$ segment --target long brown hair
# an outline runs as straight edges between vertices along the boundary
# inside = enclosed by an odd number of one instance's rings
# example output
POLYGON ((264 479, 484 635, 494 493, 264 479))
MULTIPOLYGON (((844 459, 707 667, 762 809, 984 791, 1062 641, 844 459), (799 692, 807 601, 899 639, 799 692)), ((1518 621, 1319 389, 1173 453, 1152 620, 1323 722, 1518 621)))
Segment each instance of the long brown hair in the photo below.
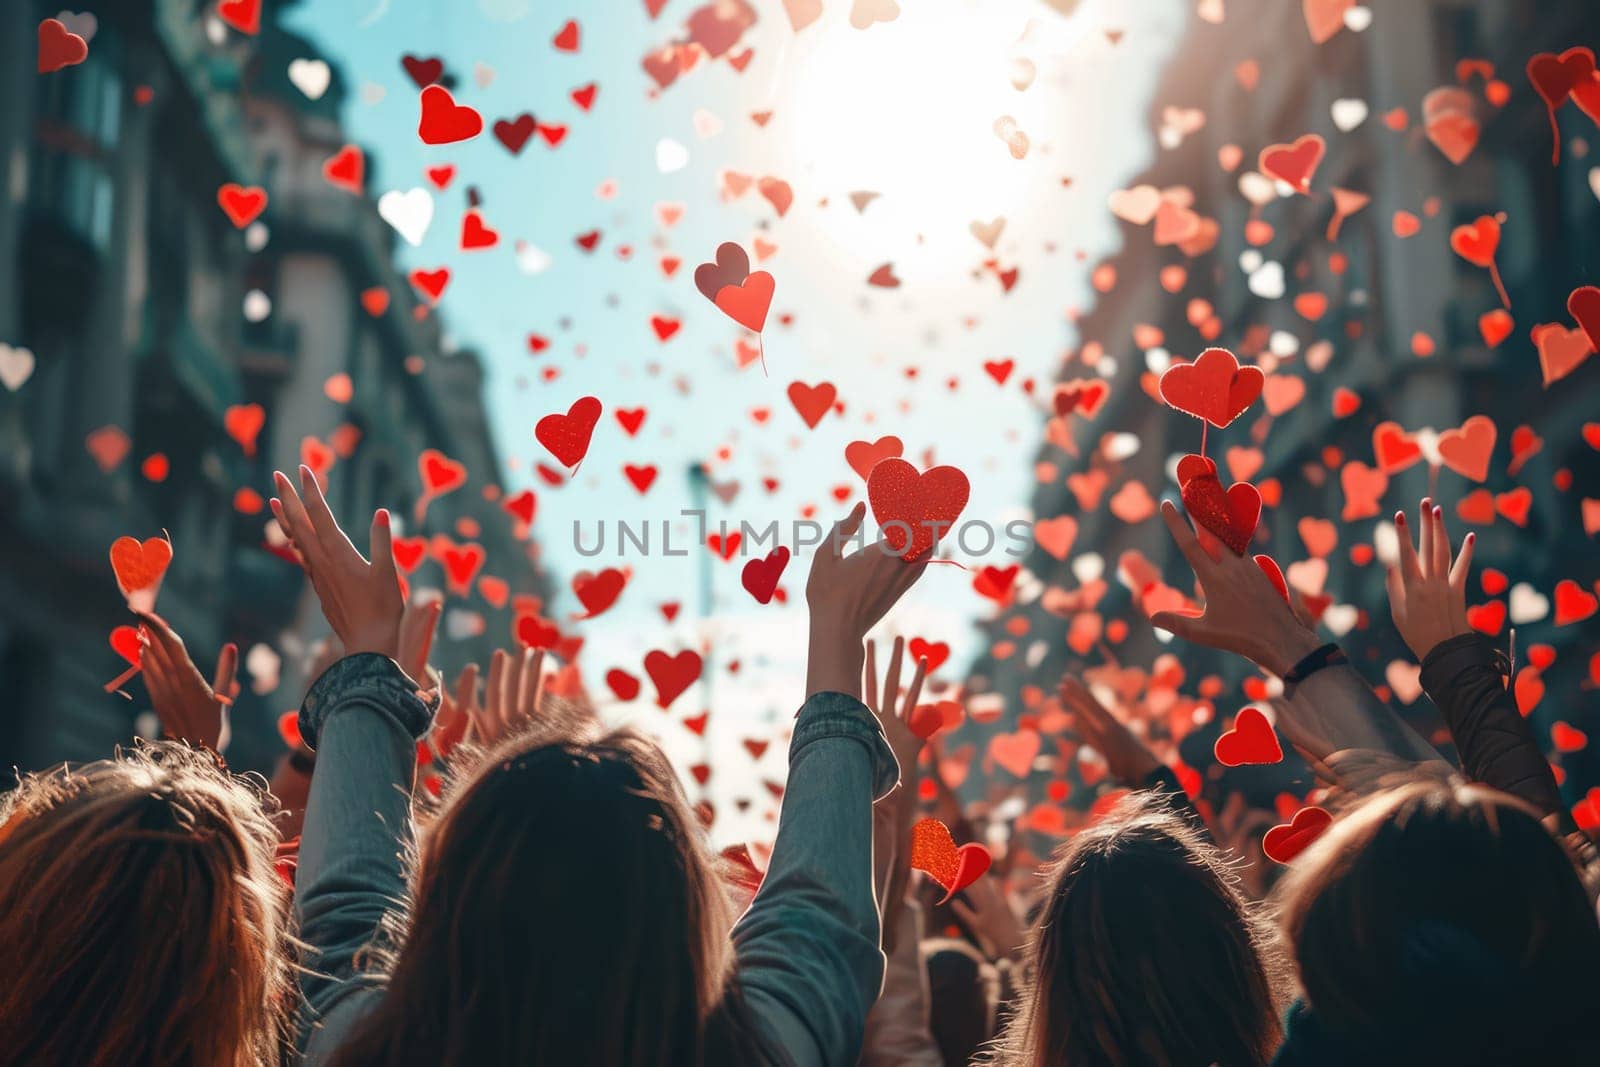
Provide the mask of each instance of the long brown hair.
POLYGON ((8 961, 0 992, 0 1064, 68 1064, 101 1067, 156 1063, 200 1067, 256 1067, 277 1062, 285 1033, 290 988, 286 922, 288 890, 272 864, 277 838, 260 785, 226 773, 211 755, 177 743, 142 743, 108 760, 24 776, 16 790, 0 798, 0 957, 8 961))
POLYGON ((1340 818, 1298 861, 1279 886, 1280 916, 1297 960, 1306 1001, 1318 1032, 1350 1048, 1381 1048, 1400 1057, 1410 1052, 1432 1062, 1600 1062, 1600 1046, 1591 1032, 1593 1007, 1600 999, 1600 928, 1572 859, 1525 804, 1503 793, 1462 782, 1420 781, 1376 794, 1340 818))
POLYGON ((1270 928, 1253 914, 1222 854, 1189 819, 1172 811, 1152 792, 1125 797, 1107 816, 1065 842, 1047 874, 1047 894, 1034 926, 1029 952, 1031 980, 992 1060, 1016 1067, 1059 1067, 1063 1065, 1266 1065, 1281 1038, 1275 1000, 1276 961, 1270 928))
POLYGON ((382 999, 335 1056, 335 1063, 357 1067, 426 1063, 447 1067, 492 1063, 582 1064, 608 1066, 755 1062, 761 1051, 731 978, 731 907, 677 777, 658 747, 627 729, 599 736, 570 723, 509 739, 496 748, 449 794, 420 841, 407 911, 395 919, 391 952, 373 957, 388 983, 382 999))

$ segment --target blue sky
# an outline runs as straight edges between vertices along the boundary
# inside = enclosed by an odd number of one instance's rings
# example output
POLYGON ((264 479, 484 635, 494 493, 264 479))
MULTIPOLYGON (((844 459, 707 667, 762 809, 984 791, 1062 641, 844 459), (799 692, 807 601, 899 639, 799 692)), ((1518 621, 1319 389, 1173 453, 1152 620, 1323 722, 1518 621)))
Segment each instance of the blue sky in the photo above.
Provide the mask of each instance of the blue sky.
MULTIPOLYGON (((837 484, 865 493, 842 455, 848 441, 897 434, 920 467, 927 457, 963 468, 974 485, 966 515, 999 525, 1025 512, 1044 415, 1020 388, 1030 375, 1048 383, 1075 342, 1067 314, 1091 305, 1088 272, 1117 239, 1104 198, 1152 157, 1148 94, 1188 15, 1181 0, 1136 5, 1086 0, 1068 17, 1041 0, 904 0, 899 19, 858 31, 848 24, 848 0, 830 0, 821 21, 796 35, 777 0, 759 0, 747 70, 705 61, 659 95, 640 64, 646 52, 678 37, 699 0, 669 0, 653 22, 641 0, 318 0, 290 12, 289 26, 317 41, 350 86, 345 126, 368 150, 373 192, 426 186, 423 167, 449 162, 459 169, 421 246, 401 253, 407 267, 449 266, 455 274, 439 308, 452 340, 481 350, 489 367, 488 402, 512 489, 534 484, 530 464, 550 460, 532 436, 536 420, 592 393, 608 409, 575 481, 539 492, 538 535, 563 596, 555 607, 563 619, 578 608, 566 585, 575 570, 617 564, 610 530, 606 556, 586 561, 572 549, 574 519, 592 544, 597 521, 680 522, 673 547, 694 540, 677 513, 691 504, 686 469, 709 460, 715 482, 741 486, 730 506, 713 500, 711 521, 788 524, 813 504, 824 520, 845 510, 829 496, 837 484), (555 150, 536 139, 514 158, 488 132, 469 143, 429 148, 416 138, 417 92, 399 64, 402 54, 443 57, 458 77, 457 100, 481 110, 487 123, 526 111, 570 130, 555 150), (778 248, 761 266, 777 278, 765 363, 738 370, 731 350, 743 332, 694 289, 692 270, 726 240, 751 248, 757 234, 778 248), (784 395, 790 381, 834 382, 847 409, 808 431, 784 395), (754 190, 727 203, 718 195, 722 170, 788 180, 796 200, 782 220, 754 190), (499 248, 465 255, 456 248, 467 185, 481 191, 484 219, 502 235, 499 248), (1009 115, 1031 141, 1025 158, 1015 160, 992 126, 1009 115), (512 242, 520 239, 549 253, 550 267, 534 275, 519 270, 512 242), (662 473, 643 498, 622 476, 622 464, 656 464, 662 473), (971 235, 970 222, 1008 219, 994 254, 971 235), (663 137, 687 148, 688 164, 663 174, 656 158, 663 137), (610 412, 643 405, 649 411, 638 437, 627 437, 610 412), (557 52, 551 39, 570 17, 581 25, 578 53, 557 52), (993 254, 1021 275, 1009 294, 981 264, 993 254), (657 313, 682 319, 681 331, 663 345, 648 323, 657 313), (1012 358, 1017 367, 1003 388, 984 374, 983 361, 1012 358), (902 281, 897 290, 868 287, 866 277, 887 262, 902 281), (567 94, 592 81, 600 88, 586 115, 567 94), (683 220, 663 229, 656 204, 683 204, 683 220), (601 246, 586 255, 573 238, 598 228, 601 246), (525 345, 531 331, 554 341, 539 357, 525 345), (860 213, 848 201, 853 190, 880 194, 860 213), (697 132, 696 113, 721 121, 714 137, 697 132), (670 280, 657 265, 662 254, 684 262, 670 280), (771 109, 765 128, 748 116, 771 109)), ((709 756, 721 840, 768 837, 771 803, 759 779, 782 780, 782 745, 753 762, 739 741, 777 736, 803 695, 805 557, 784 574, 790 606, 759 606, 739 585, 740 558, 723 564, 696 547, 684 558, 627 558, 633 576, 617 605, 582 631, 591 689, 613 665, 637 675, 646 650, 712 646, 706 680, 673 705, 672 720, 712 709, 705 743, 642 700, 608 713, 650 726, 683 766, 709 756), (702 616, 697 589, 709 569, 712 610, 702 616), (684 612, 669 626, 658 608, 681 600, 684 612), (755 801, 742 818, 730 809, 739 797, 755 801)), ((934 567, 885 628, 950 643, 957 651, 943 675, 954 683, 975 647, 972 621, 990 611, 963 570, 934 567)), ((967 565, 1012 562, 996 551, 967 565)))

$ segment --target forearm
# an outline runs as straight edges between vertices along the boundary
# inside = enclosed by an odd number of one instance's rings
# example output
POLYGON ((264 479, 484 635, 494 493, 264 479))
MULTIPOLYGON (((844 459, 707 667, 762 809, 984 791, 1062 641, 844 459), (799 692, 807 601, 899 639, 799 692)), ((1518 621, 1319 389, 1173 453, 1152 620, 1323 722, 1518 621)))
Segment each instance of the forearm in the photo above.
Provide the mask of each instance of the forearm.
POLYGON ((733 932, 741 984, 752 1008, 772 1038, 790 1051, 797 1065, 849 1063, 858 1055, 867 1011, 880 990, 883 968, 872 856, 872 800, 892 788, 899 771, 874 717, 857 699, 827 691, 808 699, 791 741, 791 766, 771 862, 760 892, 733 932))
POLYGON ((1316 671, 1295 687, 1285 703, 1289 722, 1282 724, 1293 742, 1311 750, 1319 759, 1347 749, 1375 751, 1413 762, 1443 761, 1443 757, 1397 715, 1355 668, 1346 663, 1316 671))
POLYGON ((1535 806, 1544 815, 1565 813, 1554 775, 1502 678, 1509 667, 1487 638, 1473 631, 1441 642, 1424 657, 1421 678, 1425 690, 1441 712, 1459 753, 1463 769, 1468 777, 1513 795, 1535 806))
POLYGON ((412 832, 410 800, 416 760, 415 736, 426 729, 430 710, 409 688, 411 683, 393 663, 376 656, 356 656, 337 662, 312 688, 301 711, 301 730, 317 752, 301 841, 295 899, 300 938, 309 948, 301 984, 309 1012, 302 1024, 302 1048, 314 1024, 346 997, 376 983, 357 973, 356 956, 375 937, 387 912, 399 905, 405 893, 404 857, 412 832))
POLYGON ((889 953, 883 992, 869 1013, 860 1067, 942 1067, 943 1060, 929 1028, 930 1002, 927 974, 921 955, 922 924, 920 910, 915 902, 903 901, 891 926, 887 913, 885 917, 886 934, 892 931, 894 946, 889 953))
POLYGON ((864 664, 864 648, 861 641, 813 620, 809 634, 806 691, 808 698, 818 693, 831 692, 840 693, 858 700, 862 698, 862 675, 864 664))

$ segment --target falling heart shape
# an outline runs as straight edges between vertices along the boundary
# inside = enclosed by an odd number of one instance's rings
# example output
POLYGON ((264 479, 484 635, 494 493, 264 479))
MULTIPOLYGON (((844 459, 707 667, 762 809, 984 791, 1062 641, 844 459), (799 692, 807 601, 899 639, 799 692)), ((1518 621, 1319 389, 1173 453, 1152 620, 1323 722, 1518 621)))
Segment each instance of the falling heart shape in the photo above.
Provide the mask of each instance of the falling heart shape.
POLYGON ((741 285, 750 274, 750 265, 748 255, 740 245, 734 242, 725 242, 717 247, 714 262, 699 264, 694 273, 694 281, 697 288, 707 299, 715 303, 720 292, 726 287, 741 285))
POLYGON ((787 546, 780 545, 764 558, 753 558, 746 563, 741 574, 741 580, 744 587, 763 606, 772 600, 782 574, 788 564, 791 554, 787 546))
POLYGON ((1576 289, 1569 295, 1567 306, 1569 312, 1588 338, 1591 348, 1600 352, 1600 288, 1593 286, 1584 286, 1576 289))
POLYGON ((958 892, 972 884, 988 870, 992 861, 991 854, 979 843, 969 843, 958 848, 947 826, 939 820, 931 817, 919 820, 912 828, 911 868, 925 872, 947 892, 939 904, 945 903, 958 892))
POLYGON ((618 668, 614 668, 607 671, 605 678, 606 683, 620 701, 629 702, 637 697, 641 689, 641 684, 638 678, 618 668))
POLYGON ((141 542, 136 538, 125 536, 115 540, 109 550, 110 561, 119 589, 132 606, 137 603, 138 610, 151 611, 162 579, 173 558, 172 544, 162 536, 141 542))
POLYGON ((588 450, 592 434, 604 409, 598 398, 587 395, 575 401, 565 415, 555 413, 545 416, 536 424, 535 437, 564 466, 570 468, 581 462, 588 450))
POLYGON ((422 89, 420 99, 421 111, 417 135, 424 143, 432 145, 460 142, 477 136, 483 131, 483 120, 480 114, 471 107, 456 104, 450 92, 441 85, 431 84, 422 89))
POLYGON ((1219 736, 1214 744, 1214 754, 1218 762, 1227 767, 1274 764, 1283 761, 1283 751, 1274 730, 1260 709, 1248 705, 1238 713, 1230 730, 1219 736))
POLYGON ((1485 215, 1478 218, 1472 223, 1459 226, 1452 231, 1450 241, 1451 249, 1464 259, 1477 266, 1487 268, 1493 265, 1494 259, 1501 237, 1500 223, 1492 216, 1485 215))
POLYGON ((359 194, 363 191, 363 183, 365 171, 365 161, 363 151, 357 145, 345 145, 341 150, 325 162, 322 169, 322 175, 329 184, 352 193, 359 194))
POLYGON ((1331 824, 1333 816, 1327 810, 1313 805, 1302 808, 1294 814, 1289 823, 1276 825, 1268 830, 1262 840, 1262 851, 1271 859, 1280 864, 1287 864, 1314 842, 1331 824))
POLYGON ((262 0, 222 0, 217 7, 217 15, 224 22, 239 32, 252 35, 258 33, 260 27, 262 0))
POLYGON ((854 441, 845 447, 845 458, 854 471, 864 480, 870 479, 871 471, 876 464, 886 459, 902 457, 904 449, 902 441, 896 436, 891 435, 879 438, 876 442, 854 441))
POLYGON ((88 45, 84 38, 72 32, 59 19, 47 18, 40 22, 37 29, 37 73, 48 74, 84 62, 88 54, 88 45))
POLYGON ((894 272, 892 263, 885 263, 874 270, 868 277, 868 284, 882 288, 897 288, 901 283, 899 278, 894 272))
POLYGON ((1266 576, 1280 596, 1287 603, 1293 607, 1286 578, 1277 563, 1270 555, 1258 554, 1253 557, 1257 566, 1266 576))
POLYGON ((573 576, 571 584, 575 595, 586 610, 585 618, 593 618, 611 607, 622 593, 627 581, 626 575, 617 568, 607 568, 597 573, 579 572, 573 576))
POLYGON ((1227 426, 1259 397, 1265 384, 1265 375, 1254 366, 1241 367, 1232 352, 1221 348, 1207 348, 1193 363, 1172 365, 1162 375, 1158 384, 1161 398, 1172 407, 1208 422, 1219 429, 1227 426))
POLYGON ((728 284, 719 290, 714 300, 715 305, 732 319, 751 331, 759 333, 763 330, 775 289, 775 281, 772 275, 764 270, 752 273, 740 284, 728 284))
POLYGON ((898 458, 880 460, 868 477, 868 498, 874 518, 890 548, 904 560, 917 561, 931 552, 939 534, 953 527, 967 503, 970 493, 970 483, 963 471, 951 466, 937 466, 921 473, 910 463, 898 458))
POLYGON ((1386 421, 1375 427, 1373 434, 1373 447, 1378 468, 1384 475, 1391 475, 1407 469, 1422 459, 1424 454, 1421 445, 1396 422, 1386 421))
POLYGON ((429 497, 441 496, 463 486, 469 476, 465 465, 446 456, 438 450, 429 448, 422 451, 418 458, 418 468, 425 495, 429 497))
POLYGON ((143 648, 138 628, 127 625, 121 625, 114 628, 109 635, 109 644, 114 651, 132 666, 137 667, 141 665, 143 648))
POLYGON ((1531 57, 1526 67, 1527 76, 1546 106, 1553 140, 1552 166, 1559 163, 1561 139, 1555 112, 1583 82, 1593 79, 1596 68, 1594 52, 1587 47, 1574 47, 1560 54, 1540 53, 1531 57))
MULTIPOLYGON (((1570 374, 1595 353, 1595 346, 1583 328, 1568 329, 1558 323, 1536 325, 1530 333, 1538 351, 1544 383, 1546 387, 1570 374)), ((1600 334, 1600 310, 1597 310, 1596 329, 1600 334)), ((1600 304, 1600 294, 1596 301, 1600 304)), ((1569 311, 1573 307, 1569 301, 1569 311)))
POLYGON ((1332 38, 1345 26, 1345 15, 1348 10, 1355 6, 1356 0, 1303 0, 1303 14, 1313 43, 1321 44, 1332 38))
POLYGON ((944 642, 929 642, 917 636, 908 642, 907 649, 913 662, 926 662, 928 674, 933 674, 948 660, 951 653, 950 646, 944 642))
POLYGON ((1056 386, 1052 395, 1052 404, 1057 415, 1064 418, 1076 411, 1091 419, 1095 416, 1109 395, 1111 385, 1103 379, 1073 379, 1061 383, 1056 386))
POLYGON ((268 196, 265 190, 259 187, 246 187, 233 183, 226 183, 219 188, 217 196, 219 205, 235 227, 242 229, 258 218, 267 206, 268 196))
POLYGON ((1215 470, 1201 473, 1186 469, 1186 464, 1203 457, 1190 456, 1180 463, 1179 474, 1182 501, 1190 516, 1201 526, 1213 534, 1238 555, 1243 555, 1252 539, 1259 520, 1262 503, 1259 491, 1250 482, 1237 482, 1224 491, 1215 470))
POLYGON ((795 409, 809 428, 814 428, 835 402, 837 395, 836 387, 831 383, 825 382, 812 386, 796 380, 788 386, 787 394, 795 409))
POLYGON ((1305 134, 1289 145, 1277 144, 1269 146, 1261 151, 1258 162, 1260 171, 1267 176, 1284 182, 1302 194, 1309 193, 1311 180, 1326 150, 1326 143, 1319 134, 1305 134))
POLYGON ((255 455, 257 439, 265 421, 265 409, 259 404, 231 405, 224 413, 224 429, 240 446, 247 457, 255 455))
POLYGON ((657 650, 646 654, 643 667, 657 689, 657 705, 665 710, 692 684, 700 677, 703 667, 702 658, 692 650, 685 650, 673 655, 657 650))
POLYGON ((1487 477, 1493 450, 1497 437, 1497 428, 1494 422, 1485 415, 1476 415, 1469 418, 1458 428, 1444 431, 1439 435, 1437 448, 1440 459, 1445 466, 1468 479, 1481 482, 1487 477))

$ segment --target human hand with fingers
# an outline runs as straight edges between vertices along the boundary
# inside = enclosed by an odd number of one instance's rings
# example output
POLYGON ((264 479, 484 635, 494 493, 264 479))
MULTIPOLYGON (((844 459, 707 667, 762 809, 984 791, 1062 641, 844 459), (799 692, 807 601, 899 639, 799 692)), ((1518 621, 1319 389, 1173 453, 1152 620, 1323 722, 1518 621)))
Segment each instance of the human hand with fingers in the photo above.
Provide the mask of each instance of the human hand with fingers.
POLYGON ((838 522, 814 555, 805 591, 811 617, 806 695, 833 690, 859 699, 862 695, 863 641, 867 633, 920 577, 927 562, 906 562, 896 555, 884 539, 847 556, 843 544, 859 531, 867 505, 859 502, 845 518, 838 522))
POLYGON ((1205 599, 1204 614, 1196 616, 1170 611, 1156 612, 1151 618, 1152 625, 1194 643, 1244 656, 1265 670, 1281 677, 1322 643, 1297 616, 1253 558, 1224 551, 1217 559, 1201 544, 1194 528, 1170 501, 1162 501, 1161 514, 1179 550, 1192 567, 1205 599))
POLYGON ((274 516, 298 553, 328 621, 348 655, 375 653, 399 662, 401 654, 401 625, 405 607, 392 550, 392 535, 388 510, 378 509, 371 522, 371 562, 358 551, 336 521, 310 468, 302 465, 298 489, 282 471, 274 474, 278 496, 270 500, 274 516))
POLYGON ((1076 730, 1084 741, 1104 757, 1111 775, 1135 788, 1162 765, 1154 755, 1079 679, 1070 674, 1063 674, 1058 686, 1058 694, 1064 709, 1073 713, 1076 730))
MULTIPOLYGON (((543 676, 544 650, 525 648, 512 654, 500 649, 492 655, 482 706, 472 700, 468 705, 469 722, 468 737, 479 744, 492 745, 534 721, 538 714, 543 694, 543 676)), ((471 680, 475 686, 476 669, 471 680)))
POLYGON ((1028 934, 1026 927, 1019 919, 998 876, 991 872, 979 878, 950 900, 950 907, 973 934, 979 938, 991 959, 1020 959, 1026 949, 1028 934))
POLYGON ((223 646, 209 685, 192 660, 181 637, 158 615, 141 612, 141 665, 151 702, 166 736, 199 744, 219 754, 227 747, 230 737, 228 710, 241 689, 237 680, 238 646, 230 642, 223 646))
POLYGON ((866 641, 864 677, 864 703, 878 718, 901 769, 903 786, 908 776, 913 777, 926 741, 913 732, 910 726, 910 719, 920 697, 927 671, 927 659, 918 659, 909 688, 901 699, 900 675, 905 642, 903 638, 895 637, 881 689, 878 684, 876 665, 876 646, 873 640, 866 641))
POLYGON ((1441 508, 1423 497, 1418 516, 1419 544, 1414 546, 1404 511, 1395 513, 1394 525, 1399 547, 1399 559, 1387 567, 1387 587, 1392 617, 1403 639, 1420 662, 1442 641, 1472 631, 1466 617, 1466 588, 1476 536, 1469 532, 1454 559, 1441 508))

